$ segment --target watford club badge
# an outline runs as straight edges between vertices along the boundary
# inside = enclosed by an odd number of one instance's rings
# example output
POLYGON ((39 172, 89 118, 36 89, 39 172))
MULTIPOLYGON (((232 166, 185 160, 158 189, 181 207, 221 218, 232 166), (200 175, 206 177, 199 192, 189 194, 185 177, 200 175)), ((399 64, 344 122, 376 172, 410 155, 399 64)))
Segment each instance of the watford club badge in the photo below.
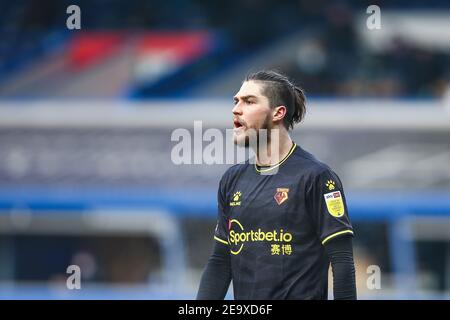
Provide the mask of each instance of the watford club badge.
POLYGON ((277 191, 274 197, 278 205, 280 205, 288 199, 288 195, 289 189, 287 188, 277 188, 277 191))

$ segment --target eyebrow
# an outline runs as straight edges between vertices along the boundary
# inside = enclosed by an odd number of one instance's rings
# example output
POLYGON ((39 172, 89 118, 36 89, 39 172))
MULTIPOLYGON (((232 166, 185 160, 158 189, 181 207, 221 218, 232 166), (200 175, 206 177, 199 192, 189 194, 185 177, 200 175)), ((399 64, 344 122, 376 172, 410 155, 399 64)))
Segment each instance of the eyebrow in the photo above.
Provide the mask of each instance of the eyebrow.
MULTIPOLYGON (((239 97, 243 100, 247 100, 253 98, 257 99, 257 97, 253 95, 247 95, 245 96, 244 96, 239 97)), ((239 98, 238 96, 234 96, 233 98, 234 100, 238 100, 239 98)))

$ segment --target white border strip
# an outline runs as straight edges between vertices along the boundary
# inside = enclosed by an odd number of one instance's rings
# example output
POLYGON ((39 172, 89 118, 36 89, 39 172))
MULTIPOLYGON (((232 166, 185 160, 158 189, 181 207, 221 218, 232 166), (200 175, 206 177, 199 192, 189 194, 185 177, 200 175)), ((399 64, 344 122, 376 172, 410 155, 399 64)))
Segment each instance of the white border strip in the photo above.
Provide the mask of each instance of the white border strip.
MULTIPOLYGON (((152 100, 144 102, 131 102, 92 100, 82 101, 67 101, 45 100, 30 102, 0 102, 0 128, 14 127, 57 128, 77 127, 82 128, 88 127, 101 128, 109 127, 126 128, 131 127, 158 128, 179 127, 192 128, 194 121, 203 120, 203 127, 232 128, 232 103, 223 99, 209 100, 201 100, 152 100)), ((423 130, 450 130, 450 109, 444 107, 443 103, 438 101, 376 100, 358 100, 329 99, 325 100, 308 100, 306 119, 298 127, 310 129, 341 129, 345 130, 360 129, 368 129, 381 130, 388 129, 423 130)))

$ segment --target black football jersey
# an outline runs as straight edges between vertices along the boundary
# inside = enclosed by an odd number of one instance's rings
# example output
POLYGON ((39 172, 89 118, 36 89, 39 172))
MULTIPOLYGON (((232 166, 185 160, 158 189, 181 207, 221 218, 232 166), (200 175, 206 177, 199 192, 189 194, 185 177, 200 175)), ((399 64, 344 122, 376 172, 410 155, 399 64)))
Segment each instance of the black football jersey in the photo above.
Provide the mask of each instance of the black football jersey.
POLYGON ((235 299, 327 299, 329 261, 324 250, 324 244, 339 236, 354 234, 349 217, 343 188, 339 177, 326 165, 294 143, 288 155, 276 165, 269 167, 260 167, 249 162, 235 165, 228 169, 221 179, 218 192, 218 221, 214 236, 215 240, 228 246, 231 257, 232 280, 235 299))

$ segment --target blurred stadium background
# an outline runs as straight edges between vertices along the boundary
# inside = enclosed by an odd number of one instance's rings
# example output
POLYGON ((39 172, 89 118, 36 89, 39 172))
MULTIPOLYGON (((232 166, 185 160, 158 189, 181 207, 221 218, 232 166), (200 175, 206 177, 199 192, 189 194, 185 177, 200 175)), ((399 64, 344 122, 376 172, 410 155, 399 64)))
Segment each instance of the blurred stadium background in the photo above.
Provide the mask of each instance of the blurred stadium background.
POLYGON ((231 128, 232 97, 247 71, 273 67, 288 74, 304 87, 309 98, 307 120, 293 131, 295 141, 333 167, 343 180, 356 233, 355 246, 358 293, 364 299, 450 299, 450 3, 446 1, 367 1, 277 0, 207 1, 193 0, 147 1, 89 0, 0 1, 0 299, 194 299, 202 270, 211 252, 216 215, 216 192, 219 179, 229 165, 176 165, 171 162, 171 133, 178 127, 192 131, 194 120, 203 120, 203 128, 231 128), (81 267, 82 290, 66 290, 66 268, 73 263, 81 267), (73 3, 81 7, 81 30, 66 29, 66 8, 73 3), (381 30, 366 29, 367 7, 372 4, 381 6, 381 30), (381 270, 381 290, 369 290, 367 266, 376 264, 381 270))

